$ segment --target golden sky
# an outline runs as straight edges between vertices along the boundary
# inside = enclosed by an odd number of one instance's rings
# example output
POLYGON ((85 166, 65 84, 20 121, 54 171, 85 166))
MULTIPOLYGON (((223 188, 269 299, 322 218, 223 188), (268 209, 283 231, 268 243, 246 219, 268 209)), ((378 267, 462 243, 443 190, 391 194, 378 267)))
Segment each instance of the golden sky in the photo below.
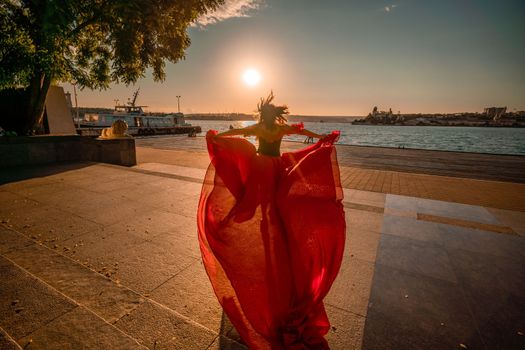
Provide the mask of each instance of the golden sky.
MULTIPOLYGON (((519 0, 462 2, 450 0, 438 1, 348 1, 344 0, 312 1, 229 0, 221 10, 201 20, 200 24, 189 29, 192 43, 183 62, 167 65, 167 79, 162 83, 153 83, 150 72, 134 86, 116 85, 105 91, 81 91, 78 95, 79 106, 112 107, 116 98, 123 102, 140 86, 139 104, 147 105, 149 111, 174 112, 177 108, 176 95, 181 95, 181 108, 184 113, 213 112, 254 112, 259 98, 274 90, 276 102, 287 104, 292 114, 339 116, 365 115, 375 106, 405 113, 480 111, 489 106, 508 106, 509 110, 525 110, 525 45, 521 42, 525 36, 525 2, 519 0), (260 73, 261 80, 253 86, 247 85, 242 76, 249 68, 260 73)), ((71 86, 65 84, 66 91, 72 91, 71 86)))

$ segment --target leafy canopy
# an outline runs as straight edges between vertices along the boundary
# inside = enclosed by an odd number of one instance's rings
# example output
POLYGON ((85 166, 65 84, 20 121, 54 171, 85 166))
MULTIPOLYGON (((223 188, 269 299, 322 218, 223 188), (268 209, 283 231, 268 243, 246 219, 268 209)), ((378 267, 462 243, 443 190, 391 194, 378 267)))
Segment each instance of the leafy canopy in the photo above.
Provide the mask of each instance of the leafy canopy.
POLYGON ((162 81, 165 77, 164 69, 166 60, 174 62, 184 58, 184 51, 191 44, 186 29, 196 18, 222 4, 225 0, 0 0, 0 89, 28 86, 32 77, 44 74, 56 81, 72 81, 83 87, 94 89, 105 89, 112 82, 132 83, 144 76, 146 68, 151 67, 155 81, 162 81))

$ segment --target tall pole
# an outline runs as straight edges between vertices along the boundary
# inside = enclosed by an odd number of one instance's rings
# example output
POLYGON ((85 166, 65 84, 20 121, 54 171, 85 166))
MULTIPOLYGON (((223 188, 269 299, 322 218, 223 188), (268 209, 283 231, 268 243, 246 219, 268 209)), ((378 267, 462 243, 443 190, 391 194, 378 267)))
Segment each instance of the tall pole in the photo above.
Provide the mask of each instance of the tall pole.
POLYGON ((180 100, 181 96, 179 95, 176 96, 177 100, 178 108, 178 113, 180 113, 180 100))
POLYGON ((77 123, 77 127, 80 128, 79 112, 77 99, 76 84, 73 84, 74 92, 75 103, 76 117, 77 123))

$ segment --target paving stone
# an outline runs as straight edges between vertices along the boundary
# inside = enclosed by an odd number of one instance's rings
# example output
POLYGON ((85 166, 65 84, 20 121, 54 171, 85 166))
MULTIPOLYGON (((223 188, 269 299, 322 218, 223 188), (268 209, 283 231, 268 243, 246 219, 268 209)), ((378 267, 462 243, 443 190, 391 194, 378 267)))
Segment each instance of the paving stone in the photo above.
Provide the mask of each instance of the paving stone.
POLYGON ((126 231, 128 235, 142 238, 148 241, 162 241, 162 237, 168 237, 173 236, 173 239, 177 238, 182 242, 181 234, 185 238, 196 240, 197 233, 196 220, 191 218, 161 210, 153 210, 145 213, 140 213, 131 219, 121 223, 107 227, 105 231, 126 231))
POLYGON ((387 194, 385 201, 385 208, 391 208, 401 210, 403 211, 416 212, 418 211, 418 203, 417 198, 391 194, 387 194))
POLYGON ((478 349, 484 347, 474 320, 469 310, 461 288, 459 284, 437 279, 431 278, 381 265, 376 265, 367 318, 364 332, 363 349, 444 349, 459 348, 459 344, 464 344, 469 349, 478 349))
POLYGON ((154 163, 143 163, 136 166, 138 168, 145 170, 163 173, 176 175, 195 178, 198 179, 203 179, 205 175, 205 169, 201 169, 168 164, 154 163))
MULTIPOLYGON (((63 242, 62 244, 71 248, 75 247, 76 253, 71 255, 81 259, 94 258, 103 257, 125 249, 135 244, 153 240, 155 237, 164 233, 181 232, 187 227, 185 221, 179 221, 187 218, 185 217, 163 211, 152 211, 140 212, 130 219, 107 226, 103 226, 99 229, 63 242)), ((196 227, 192 220, 196 233, 196 227)))
POLYGON ((113 225, 107 226, 100 230, 92 231, 82 235, 68 239, 57 244, 57 250, 63 251, 64 247, 69 248, 64 253, 81 262, 88 262, 99 269, 107 265, 110 259, 115 258, 121 251, 147 241, 150 238, 149 233, 141 230, 131 230, 124 225, 118 223, 113 225))
POLYGON ((108 322, 113 322, 134 309, 144 300, 140 295, 116 283, 96 272, 42 246, 35 244, 8 254, 7 256, 16 263, 34 275, 46 282, 60 292, 91 310, 108 322))
POLYGON ((348 202, 379 207, 385 207, 386 194, 382 193, 366 191, 359 190, 353 189, 344 189, 344 194, 345 198, 344 200, 348 202))
POLYGON ((525 259, 515 256, 496 256, 472 252, 465 249, 459 249, 455 250, 449 250, 450 261, 464 287, 466 291, 470 292, 477 295, 482 295, 487 292, 487 297, 500 293, 505 294, 503 291, 519 294, 525 290, 525 259))
POLYGON ((137 215, 150 212, 155 209, 138 201, 131 201, 124 198, 108 197, 102 197, 98 194, 90 192, 90 196, 86 197, 87 204, 83 206, 82 201, 78 201, 74 204, 61 206, 60 209, 70 212, 81 217, 103 225, 112 225, 116 223, 121 223, 131 219, 137 215))
MULTIPOLYGON (((38 203, 28 198, 18 194, 2 190, 0 190, 0 211, 4 211, 17 208, 22 207, 38 206, 38 203)), ((2 188, 0 185, 0 189, 2 188)))
POLYGON ((12 227, 18 230, 23 230, 32 226, 34 226, 43 222, 52 221, 56 217, 60 216, 62 212, 54 207, 45 205, 40 205, 36 206, 20 207, 0 212, 0 221, 4 223, 8 226, 12 227))
POLYGON ((32 200, 47 204, 53 204, 57 202, 54 199, 58 197, 63 196, 71 192, 71 187, 69 184, 62 182, 50 182, 48 183, 40 184, 39 186, 35 186, 21 187, 15 191, 17 194, 22 195, 32 200))
POLYGON ((525 236, 525 213, 516 211, 506 210, 500 209, 488 208, 489 211, 498 219, 500 223, 506 226, 510 227, 517 233, 522 236, 525 236))
MULTIPOLYGON (((97 213, 102 209, 108 213, 112 210, 113 211, 118 210, 119 214, 118 216, 121 216, 120 210, 124 204, 134 204, 138 210, 139 208, 138 203, 133 201, 126 200, 110 194, 102 195, 86 190, 76 189, 70 192, 80 192, 82 200, 70 200, 69 195, 61 197, 61 202, 56 206, 84 217, 96 217, 95 213, 97 213)), ((105 216, 110 216, 106 214, 105 216)))
POLYGON ((376 259, 378 245, 380 238, 380 234, 372 231, 357 229, 352 226, 347 227, 345 249, 344 255, 356 258, 374 263, 376 259))
POLYGON ((423 241, 438 243, 440 243, 444 230, 442 226, 436 223, 432 223, 418 220, 414 218, 399 216, 383 215, 382 233, 423 241))
POLYGON ((162 195, 151 193, 153 194, 144 195, 139 202, 152 208, 157 212, 160 210, 173 213, 189 216, 195 218, 197 209, 195 202, 196 194, 191 194, 187 192, 183 194, 167 189, 162 195))
POLYGON ((451 218, 444 217, 427 214, 418 213, 417 216, 418 220, 443 224, 457 226, 474 229, 488 231, 495 233, 507 234, 512 235, 518 235, 509 227, 491 224, 469 221, 461 219, 451 218))
POLYGON ((10 251, 25 247, 26 246, 34 244, 34 241, 30 240, 25 236, 9 229, 1 225, 0 226, 0 255, 10 251))
POLYGON ((182 199, 174 203, 169 207, 165 207, 164 210, 192 218, 196 218, 197 209, 200 197, 200 193, 195 194, 182 199))
POLYGON ((381 231, 383 216, 382 214, 367 211, 345 208, 345 215, 346 223, 347 227, 349 227, 362 230, 366 230, 375 232, 380 233, 381 231))
POLYGON ((0 179, 0 185, 3 190, 8 191, 15 193, 19 191, 24 191, 30 188, 57 182, 57 180, 53 179, 48 176, 38 177, 38 170, 48 168, 46 167, 37 167, 25 168, 26 172, 24 175, 24 169, 22 169, 17 167, 9 169, 2 169, 2 176, 0 179), (10 175, 12 175, 12 179, 7 179, 10 175))
POLYGON ((173 311, 153 302, 147 301, 128 315, 117 321, 114 325, 126 333, 131 334, 142 344, 151 349, 181 349, 196 350, 207 349, 214 341, 217 336, 217 334, 192 322, 173 311))
POLYGON ((387 215, 393 216, 404 217, 410 218, 417 219, 417 212, 413 211, 407 211, 399 209, 393 208, 388 208, 388 207, 384 209, 384 214, 387 215))
POLYGON ((207 349, 210 350, 248 350, 248 347, 233 340, 227 337, 223 336, 218 336, 214 341, 207 349))
POLYGON ((344 208, 354 209, 364 211, 373 212, 381 214, 385 213, 384 212, 384 208, 369 205, 353 203, 344 201, 346 202, 343 202, 344 208))
POLYGON ((385 207, 410 212, 415 212, 433 215, 453 218, 483 223, 494 224, 498 224, 498 220, 485 208, 478 206, 442 201, 420 198, 402 196, 398 195, 388 194, 386 200, 385 207))
POLYGON ((128 188, 123 189, 118 191, 113 191, 112 195, 116 196, 117 195, 122 196, 130 200, 135 201, 142 201, 146 197, 155 196, 159 197, 160 194, 164 194, 166 189, 155 181, 151 181, 152 180, 156 180, 156 177, 150 177, 150 183, 146 182, 139 186, 128 188))
POLYGON ((515 235, 500 234, 492 232, 449 225, 440 226, 447 232, 442 235, 442 243, 444 247, 452 249, 463 249, 484 254, 495 255, 504 257, 509 256, 513 256, 525 258, 525 238, 515 235))
POLYGON ((89 167, 85 167, 85 168, 74 170, 64 172, 60 172, 55 174, 48 177, 52 179, 56 182, 66 182, 76 186, 80 183, 87 180, 92 180, 92 182, 96 182, 96 181, 100 182, 100 176, 104 174, 100 174, 95 176, 89 171, 89 167))
POLYGON ((480 328, 481 336, 489 349, 521 349, 525 347, 525 337, 518 334, 524 330, 525 326, 525 297, 522 293, 525 289, 525 259, 514 256, 490 256, 461 249, 449 251, 454 268, 465 291, 466 298, 480 328))
POLYGON ((344 257, 340 272, 325 299, 325 304, 339 308, 365 317, 367 313, 368 304, 374 271, 374 264, 360 259, 348 257, 344 257))
POLYGON ((117 178, 112 180, 106 181, 101 181, 98 177, 88 181, 83 181, 76 183, 71 184, 89 191, 94 192, 104 195, 111 194, 117 194, 124 189, 133 189, 137 188, 137 184, 128 180, 124 178, 117 178))
POLYGON ((119 280, 124 285, 140 293, 148 293, 156 288, 193 263, 198 260, 193 254, 183 247, 175 245, 177 244, 161 246, 152 242, 146 242, 132 246, 128 249, 118 252, 112 257, 107 257, 108 263, 118 263, 119 268, 114 277, 119 280))
MULTIPOLYGON (((183 219, 179 227, 175 228, 170 232, 162 233, 151 240, 154 244, 168 248, 171 247, 175 250, 183 252, 187 255, 200 260, 201 256, 201 252, 199 246, 199 241, 197 235, 197 229, 193 219, 186 217, 184 219, 193 222, 189 225, 186 225, 183 219)), ((170 215, 176 215, 175 213, 170 215)))
POLYGON ((222 313, 221 323, 221 327, 219 333, 221 335, 233 340, 242 345, 246 345, 233 325, 226 314, 227 313, 222 313))
POLYGON ((478 206, 442 201, 421 198, 417 198, 417 202, 418 212, 427 214, 447 217, 454 218, 476 222, 491 224, 498 224, 497 219, 485 208, 478 206))
POLYGON ((111 193, 117 188, 117 184, 120 183, 120 187, 123 188, 135 187, 144 180, 140 174, 135 174, 130 172, 124 171, 121 171, 127 169, 121 166, 120 171, 114 171, 120 169, 109 166, 98 164, 89 168, 94 170, 89 171, 84 169, 80 172, 71 173, 73 172, 57 174, 61 181, 65 181, 75 187, 84 189, 93 192, 99 192, 103 190, 100 184, 111 183, 110 188, 106 188, 105 194, 111 193), (101 179, 105 179, 102 182, 101 179))
POLYGON ((188 180, 184 180, 169 178, 164 178, 163 181, 164 187, 168 196, 174 196, 178 194, 193 195, 200 194, 202 188, 202 184, 203 180, 194 179, 189 177, 188 180))
POLYGON ((365 321, 365 317, 327 305, 326 310, 332 327, 326 337, 331 350, 360 350, 362 345, 362 340, 364 332, 365 321))
POLYGON ((457 280, 449 260, 447 252, 442 246, 431 242, 427 242, 386 234, 382 234, 377 253, 376 263, 388 266, 410 272, 451 282, 456 282, 457 280))
POLYGON ((0 349, 5 350, 22 350, 22 349, 16 341, 11 338, 1 327, 0 329, 0 349))
POLYGON ((84 234, 91 231, 101 230, 103 226, 92 221, 67 212, 62 212, 61 215, 31 225, 27 225, 19 229, 19 231, 45 245, 52 247, 56 244, 62 244, 61 242, 84 234))
POLYGON ((0 276, 2 276, 0 292, 0 326, 4 331, 16 340, 36 330, 54 319, 76 307, 76 305, 62 295, 29 274, 4 257, 0 257, 0 276))
POLYGON ((219 333, 222 325, 221 322, 223 311, 214 293, 207 275, 201 261, 195 261, 194 263, 150 293, 152 299, 174 310, 211 330, 219 333))
POLYGON ((82 307, 78 307, 73 310, 55 319, 41 328, 18 341, 24 348, 31 349, 82 349, 89 350, 110 349, 118 350, 147 349, 133 339, 115 327, 105 322, 94 314, 82 307))

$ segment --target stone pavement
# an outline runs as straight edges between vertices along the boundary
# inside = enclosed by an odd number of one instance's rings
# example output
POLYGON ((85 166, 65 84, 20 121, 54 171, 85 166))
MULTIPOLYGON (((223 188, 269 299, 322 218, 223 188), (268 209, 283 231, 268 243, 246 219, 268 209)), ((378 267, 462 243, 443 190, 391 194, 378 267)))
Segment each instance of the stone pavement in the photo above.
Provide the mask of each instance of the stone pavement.
MULTIPOLYGON (((403 149, 395 149, 338 145, 337 149, 343 187, 368 191, 432 199, 525 212, 525 156, 504 156, 481 154, 403 149)), ((191 138, 181 135, 172 135, 136 139, 138 163, 161 163, 206 169, 209 163, 209 159, 203 137, 191 138)), ((304 147, 304 144, 295 142, 283 142, 283 150, 287 151, 304 147)))
MULTIPOLYGON (((194 166, 153 163, 143 163, 133 168, 91 163, 64 164, 1 171, 0 195, 0 348, 11 349, 245 349, 215 298, 200 260, 196 232, 195 213, 204 170, 195 158, 194 166)), ((347 239, 343 264, 339 275, 325 302, 332 325, 328 338, 332 349, 497 349, 525 349, 525 216, 523 212, 346 188, 344 201, 347 223, 347 239)), ((185 158, 189 163, 193 156, 187 152, 185 158)))
MULTIPOLYGON (((503 155, 476 153, 393 148, 345 145, 337 144, 339 165, 345 167, 354 167, 370 169, 407 172, 412 173, 459 177, 474 179, 492 180, 525 183, 523 175, 525 171, 525 157, 517 155, 503 155)), ((185 135, 161 135, 150 137, 140 137, 135 139, 138 147, 159 150, 205 152, 206 145, 204 136, 189 138, 185 135)), ((283 140, 281 147, 284 151, 295 150, 306 146, 302 143, 283 140)))

